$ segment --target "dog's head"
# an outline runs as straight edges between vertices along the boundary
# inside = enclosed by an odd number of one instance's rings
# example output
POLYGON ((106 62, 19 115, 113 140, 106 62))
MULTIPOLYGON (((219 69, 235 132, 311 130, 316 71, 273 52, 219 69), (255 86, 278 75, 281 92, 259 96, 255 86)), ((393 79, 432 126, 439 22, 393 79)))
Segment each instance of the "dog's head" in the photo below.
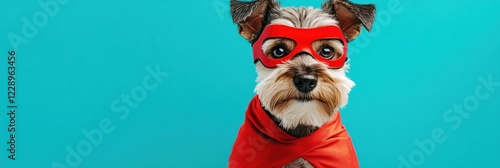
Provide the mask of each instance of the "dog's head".
POLYGON ((347 0, 329 0, 322 5, 322 9, 316 9, 311 7, 289 8, 281 8, 279 3, 273 0, 241 1, 231 0, 231 10, 233 21, 237 24, 240 35, 252 43, 258 76, 255 90, 259 97, 265 109, 281 121, 281 126, 288 130, 301 125, 306 125, 319 127, 329 120, 335 111, 346 105, 349 93, 354 84, 346 75, 349 66, 344 64, 347 59, 347 42, 354 40, 360 33, 363 26, 369 31, 374 20, 375 12, 375 5, 361 5, 352 3, 347 0))

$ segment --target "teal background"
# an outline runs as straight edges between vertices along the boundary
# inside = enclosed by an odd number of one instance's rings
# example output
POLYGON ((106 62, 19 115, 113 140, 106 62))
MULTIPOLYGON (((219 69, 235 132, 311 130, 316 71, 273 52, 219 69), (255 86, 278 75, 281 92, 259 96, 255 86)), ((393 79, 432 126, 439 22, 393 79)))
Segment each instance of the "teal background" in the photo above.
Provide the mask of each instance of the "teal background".
MULTIPOLYGON (((231 20, 228 0, 180 1, 120 1, 74 0, 60 6, 60 10, 40 28, 36 35, 17 47, 17 99, 19 107, 17 117, 17 149, 15 161, 7 160, 8 116, 2 112, 0 116, 0 154, 0 168, 52 167, 54 161, 66 165, 67 146, 74 149, 80 141, 88 139, 81 132, 98 128, 101 120, 110 118, 115 129, 104 137, 77 166, 84 168, 189 167, 225 167, 245 110, 253 94, 256 74, 252 63, 250 45, 238 35, 236 27, 231 20), (154 90, 148 91, 145 99, 135 108, 130 107, 130 113, 124 120, 110 108, 113 102, 142 84, 143 78, 149 74, 145 67, 157 68, 169 74, 154 90)), ((389 0, 356 0, 357 3, 376 3, 378 13, 372 34, 365 32, 356 40, 350 43, 350 48, 359 48, 358 53, 350 49, 351 69, 349 75, 357 84, 350 95, 350 102, 342 111, 344 123, 353 139, 361 166, 381 168, 399 167, 401 157, 407 159, 420 148, 413 142, 430 138, 433 130, 440 128, 445 131, 446 141, 435 144, 435 150, 423 156, 414 167, 471 167, 500 168, 500 86, 493 91, 488 99, 480 101, 477 109, 456 128, 452 129, 453 122, 446 122, 442 115, 455 104, 462 104, 467 97, 474 95, 476 87, 482 83, 477 78, 492 76, 494 81, 500 81, 500 0, 428 1, 400 0, 401 11, 391 13, 389 0), (384 10, 391 17, 381 18, 384 10)), ((22 36, 23 16, 31 21, 34 14, 44 11, 36 1, 23 1, 5 0, 0 2, 0 64, 7 70, 7 51, 14 49, 7 36, 10 32, 22 36)), ((322 0, 282 0, 283 6, 320 6, 322 0)), ((6 88, 7 73, 3 69, 0 73, 2 87, 6 88)), ((2 111, 6 111, 6 98, 0 98, 2 111)), ((0 95, 7 95, 6 89, 0 89, 0 95)))

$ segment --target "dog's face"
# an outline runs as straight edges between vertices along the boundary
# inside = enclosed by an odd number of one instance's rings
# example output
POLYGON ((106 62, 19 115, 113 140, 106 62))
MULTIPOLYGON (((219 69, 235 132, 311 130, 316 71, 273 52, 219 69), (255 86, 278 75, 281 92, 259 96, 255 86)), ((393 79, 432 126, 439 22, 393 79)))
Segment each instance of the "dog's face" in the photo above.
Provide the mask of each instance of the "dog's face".
MULTIPOLYGON (((288 60, 274 67, 265 66, 260 60, 255 62, 258 75, 255 91, 258 94, 264 108, 281 121, 281 126, 286 129, 292 129, 300 125, 319 127, 329 120, 338 109, 346 105, 349 93, 354 84, 346 75, 349 65, 345 65, 340 68, 332 68, 313 57, 312 53, 300 52, 288 60)), ((343 0, 331 0, 324 3, 322 9, 299 7, 301 8, 281 8, 278 3, 273 0, 264 0, 248 2, 243 2, 231 0, 231 10, 234 22, 238 24, 239 33, 250 42, 256 42, 265 27, 271 25, 284 25, 297 28, 313 28, 333 25, 340 27, 347 41, 355 39, 361 31, 362 25, 370 30, 375 14, 375 5, 359 5, 343 0)), ((266 57, 278 59, 287 56, 296 47, 298 42, 288 38, 269 38, 262 42, 261 48, 266 57)), ((344 42, 338 39, 319 39, 312 42, 311 46, 312 52, 328 60, 336 60, 345 53, 344 42)))

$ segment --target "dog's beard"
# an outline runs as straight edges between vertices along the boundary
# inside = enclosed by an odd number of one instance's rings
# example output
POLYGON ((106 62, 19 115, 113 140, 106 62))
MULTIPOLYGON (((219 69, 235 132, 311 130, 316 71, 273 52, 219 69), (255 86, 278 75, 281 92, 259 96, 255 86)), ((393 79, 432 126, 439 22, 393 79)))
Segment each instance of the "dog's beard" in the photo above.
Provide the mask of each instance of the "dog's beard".
POLYGON ((340 69, 328 69, 327 66, 307 55, 302 55, 290 60, 285 63, 280 65, 276 68, 267 68, 259 62, 256 63, 258 74, 257 84, 255 91, 258 95, 265 109, 281 121, 280 124, 285 129, 295 129, 299 124, 309 126, 320 127, 330 119, 335 111, 344 106, 347 102, 349 93, 354 84, 350 79, 345 76, 345 71, 348 69, 347 65, 340 69), (296 89, 293 83, 293 78, 296 74, 296 71, 304 68, 309 68, 313 70, 318 79, 317 87, 309 93, 303 93, 296 89))

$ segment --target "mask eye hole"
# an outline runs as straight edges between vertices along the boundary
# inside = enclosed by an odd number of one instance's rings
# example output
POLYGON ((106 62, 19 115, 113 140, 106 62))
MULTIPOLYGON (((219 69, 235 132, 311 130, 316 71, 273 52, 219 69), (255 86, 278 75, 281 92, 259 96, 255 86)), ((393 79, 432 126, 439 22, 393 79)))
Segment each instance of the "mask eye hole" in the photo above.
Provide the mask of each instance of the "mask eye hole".
POLYGON ((330 60, 334 60, 340 58, 344 52, 343 49, 343 44, 340 40, 336 39, 325 39, 321 40, 318 40, 313 42, 312 45, 313 49, 315 50, 317 54, 326 59, 330 60))
POLYGON ((275 59, 281 58, 285 57, 290 54, 293 49, 295 48, 296 44, 293 40, 285 38, 273 38, 265 40, 262 46, 262 49, 267 57, 275 59))
POLYGON ((279 45, 275 47, 271 50, 271 52, 272 50, 271 55, 273 58, 281 58, 289 54, 290 51, 287 50, 286 47, 282 46, 283 45, 279 45))
POLYGON ((320 49, 319 54, 320 55, 325 58, 328 59, 330 59, 334 57, 335 55, 335 51, 333 47, 328 46, 324 46, 320 49))

